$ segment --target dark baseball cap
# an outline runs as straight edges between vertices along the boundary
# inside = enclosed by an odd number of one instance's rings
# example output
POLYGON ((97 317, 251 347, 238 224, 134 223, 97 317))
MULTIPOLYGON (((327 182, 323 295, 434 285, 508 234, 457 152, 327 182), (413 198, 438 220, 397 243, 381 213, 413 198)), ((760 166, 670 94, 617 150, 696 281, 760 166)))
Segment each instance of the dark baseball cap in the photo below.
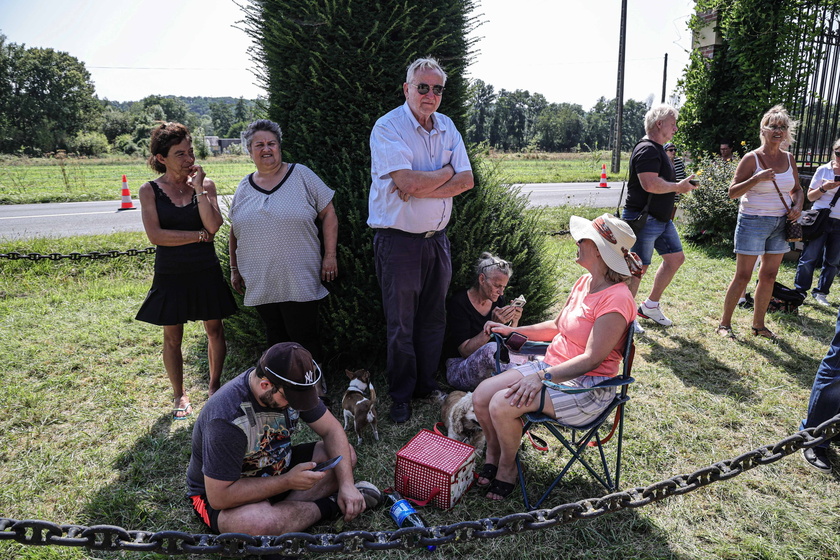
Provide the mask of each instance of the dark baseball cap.
POLYGON ((316 387, 321 378, 321 370, 308 351, 299 344, 292 342, 282 342, 274 345, 264 352, 257 364, 258 376, 268 379, 275 387, 284 389, 284 394, 291 407, 299 411, 307 411, 315 408, 320 402, 316 387))

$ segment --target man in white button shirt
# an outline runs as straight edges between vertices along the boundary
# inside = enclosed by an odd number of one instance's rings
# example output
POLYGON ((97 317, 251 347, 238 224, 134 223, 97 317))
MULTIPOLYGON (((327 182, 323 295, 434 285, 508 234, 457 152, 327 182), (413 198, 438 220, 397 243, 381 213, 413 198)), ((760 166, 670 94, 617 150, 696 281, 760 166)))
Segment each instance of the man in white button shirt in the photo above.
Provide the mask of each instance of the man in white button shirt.
POLYGON ((448 117, 437 112, 445 88, 446 74, 435 59, 421 57, 409 66, 403 87, 406 103, 383 116, 375 124, 370 137, 372 182, 370 191, 368 225, 376 230, 374 241, 376 272, 382 292, 387 331, 387 373, 392 404, 390 418, 397 423, 406 422, 411 416, 410 401, 416 397, 438 397, 441 393, 434 375, 438 365, 445 329, 445 298, 451 278, 450 246, 445 230, 451 215, 453 197, 472 188, 474 183, 470 164, 462 137, 448 117))

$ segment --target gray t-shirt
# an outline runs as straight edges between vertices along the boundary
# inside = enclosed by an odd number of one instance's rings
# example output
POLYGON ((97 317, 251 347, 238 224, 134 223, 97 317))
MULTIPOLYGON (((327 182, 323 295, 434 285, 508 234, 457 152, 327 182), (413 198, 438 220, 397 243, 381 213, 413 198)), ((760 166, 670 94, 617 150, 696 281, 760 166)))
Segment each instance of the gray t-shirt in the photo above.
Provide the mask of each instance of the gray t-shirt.
POLYGON ((334 193, 313 171, 301 164, 290 164, 288 172, 278 185, 270 190, 264 190, 254 183, 251 175, 246 176, 238 185, 229 213, 233 233, 237 239, 237 264, 246 286, 244 303, 248 306, 290 301, 303 302, 322 299, 330 293, 321 283, 321 249, 316 222, 317 216, 332 200, 334 193))
POLYGON ((291 439, 296 429, 299 418, 309 422, 317 421, 327 410, 321 401, 315 409, 301 413, 291 408, 282 410, 263 407, 252 394, 247 380, 252 368, 224 384, 204 405, 193 428, 191 456, 187 471, 188 496, 205 494, 204 476, 219 480, 232 482, 244 477, 269 476, 285 472, 289 467, 292 452, 291 439))

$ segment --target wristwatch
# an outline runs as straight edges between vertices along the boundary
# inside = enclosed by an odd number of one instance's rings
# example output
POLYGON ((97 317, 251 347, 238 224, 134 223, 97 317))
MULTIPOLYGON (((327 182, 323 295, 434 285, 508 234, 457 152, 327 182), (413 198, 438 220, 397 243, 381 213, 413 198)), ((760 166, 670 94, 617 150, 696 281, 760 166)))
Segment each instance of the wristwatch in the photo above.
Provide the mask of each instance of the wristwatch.
POLYGON ((827 190, 822 187, 818 187, 818 190, 823 193, 827 193, 827 190))
POLYGON ((552 378, 551 372, 550 374, 547 370, 548 369, 543 369, 542 371, 543 375, 543 379, 550 381, 552 378))

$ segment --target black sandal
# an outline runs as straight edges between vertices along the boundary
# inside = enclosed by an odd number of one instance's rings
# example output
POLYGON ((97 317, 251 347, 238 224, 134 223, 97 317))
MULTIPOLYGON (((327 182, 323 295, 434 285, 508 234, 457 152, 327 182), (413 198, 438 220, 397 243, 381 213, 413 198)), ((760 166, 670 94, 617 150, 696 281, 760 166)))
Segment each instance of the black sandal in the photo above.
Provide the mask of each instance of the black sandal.
POLYGON ((777 341, 778 337, 769 329, 765 326, 760 328, 752 327, 753 335, 761 337, 766 338, 772 341, 777 341))
POLYGON ((480 488, 485 488, 491 485, 494 480, 498 470, 498 466, 490 463, 485 463, 482 468, 478 475, 478 478, 484 478, 490 481, 486 484, 479 484, 477 479, 476 482, 476 486, 480 488))
POLYGON ((495 478, 489 486, 487 493, 485 496, 488 499, 496 501, 500 501, 508 497, 512 493, 515 488, 515 483, 511 482, 511 483, 502 481, 495 478), (489 498, 490 493, 500 496, 499 500, 495 500, 494 498, 489 498))

